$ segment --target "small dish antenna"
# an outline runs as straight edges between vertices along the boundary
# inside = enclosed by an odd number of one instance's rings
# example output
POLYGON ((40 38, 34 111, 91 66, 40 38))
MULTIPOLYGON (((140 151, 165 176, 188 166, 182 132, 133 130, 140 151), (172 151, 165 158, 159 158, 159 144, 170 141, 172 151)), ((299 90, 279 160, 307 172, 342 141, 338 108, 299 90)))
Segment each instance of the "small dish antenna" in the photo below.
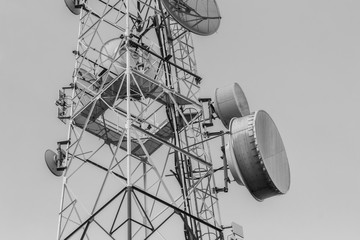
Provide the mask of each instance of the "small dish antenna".
POLYGON ((228 128, 230 122, 232 118, 237 117, 243 117, 249 115, 250 113, 249 105, 244 93, 238 83, 233 84, 222 88, 217 88, 215 91, 214 105, 215 111, 219 117, 225 127, 228 128))
POLYGON ((276 195, 284 194, 289 190, 290 184, 290 173, 288 160, 283 142, 279 132, 275 124, 269 115, 265 111, 261 110, 250 115, 240 118, 233 118, 230 123, 230 135, 229 146, 233 148, 234 158, 229 155, 229 162, 233 161, 234 166, 230 169, 235 179, 240 178, 254 198, 260 201, 276 195))
POLYGON ((221 19, 219 9, 215 0, 162 0, 163 5, 172 17, 181 25, 186 29, 196 34, 206 36, 210 35, 216 32, 219 27, 221 19))
POLYGON ((81 7, 79 7, 80 5, 81 0, 64 0, 66 5, 71 12, 76 15, 79 15, 81 11, 81 7))
POLYGON ((65 158, 65 153, 62 149, 59 155, 53 151, 48 149, 45 153, 45 160, 46 164, 49 169, 54 175, 59 177, 62 176, 63 172, 65 168, 61 167, 62 160, 65 158))

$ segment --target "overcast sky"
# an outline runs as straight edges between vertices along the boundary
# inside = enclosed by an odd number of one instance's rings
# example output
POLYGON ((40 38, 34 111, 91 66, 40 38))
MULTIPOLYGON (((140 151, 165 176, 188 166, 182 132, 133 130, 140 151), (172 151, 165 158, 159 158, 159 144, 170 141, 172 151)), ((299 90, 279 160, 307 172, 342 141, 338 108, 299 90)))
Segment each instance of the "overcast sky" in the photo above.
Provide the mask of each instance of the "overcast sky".
MULTIPOLYGON (((230 184, 230 193, 220 195, 223 224, 227 225, 234 221, 244 226, 246 240, 299 240, 308 239, 318 240, 359 239, 360 219, 360 159, 359 155, 360 113, 359 107, 360 97, 360 2, 352 0, 218 0, 222 16, 221 26, 216 34, 206 37, 194 36, 199 75, 203 76, 202 97, 211 96, 215 88, 238 82, 245 93, 252 111, 263 109, 270 114, 278 127, 285 145, 290 163, 291 175, 291 187, 289 193, 284 196, 272 198, 260 203, 254 200, 247 191, 234 183, 230 184)), ((62 0, 54 1, 39 0, 35 1, 3 1, 0 10, 0 74, 1 85, 0 105, 2 130, 0 136, 1 156, 0 195, 0 239, 14 240, 23 239, 47 240, 56 238, 57 216, 60 199, 61 179, 53 177, 48 171, 43 159, 44 151, 49 148, 55 149, 56 142, 66 137, 66 127, 56 117, 55 101, 58 89, 70 82, 74 64, 72 51, 76 46, 78 18, 69 12, 62 0)))

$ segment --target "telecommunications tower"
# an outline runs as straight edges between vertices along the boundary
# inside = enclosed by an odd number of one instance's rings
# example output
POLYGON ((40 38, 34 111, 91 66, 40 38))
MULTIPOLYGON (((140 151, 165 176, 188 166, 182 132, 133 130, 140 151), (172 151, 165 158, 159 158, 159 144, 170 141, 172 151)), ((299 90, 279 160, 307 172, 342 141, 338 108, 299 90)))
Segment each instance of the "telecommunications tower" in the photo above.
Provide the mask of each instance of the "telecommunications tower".
POLYGON ((223 224, 220 217, 218 192, 227 192, 229 182, 234 179, 238 184, 246 186, 255 199, 261 201, 269 197, 286 193, 290 185, 290 174, 285 149, 275 124, 266 112, 261 110, 251 113, 243 91, 237 83, 216 90, 214 98, 198 98, 202 78, 197 73, 191 33, 206 36, 216 32, 220 24, 220 14, 215 0, 65 0, 66 5, 72 13, 79 16, 79 32, 77 42, 77 49, 73 51, 75 58, 75 65, 72 82, 59 91, 58 108, 58 118, 68 126, 67 137, 57 143, 57 151, 46 150, 45 155, 46 163, 53 174, 62 177, 63 181, 58 223, 57 240, 84 239, 92 240, 97 239, 183 239, 190 240, 243 239, 242 226, 235 224, 223 224), (211 158, 209 141, 221 137, 223 155, 220 168, 215 168, 213 163, 220 160, 211 158), (226 129, 218 132, 211 131, 215 118, 220 119, 226 129), (232 228, 231 235, 225 233, 227 228, 232 228), (222 180, 220 186, 215 176, 222 180))

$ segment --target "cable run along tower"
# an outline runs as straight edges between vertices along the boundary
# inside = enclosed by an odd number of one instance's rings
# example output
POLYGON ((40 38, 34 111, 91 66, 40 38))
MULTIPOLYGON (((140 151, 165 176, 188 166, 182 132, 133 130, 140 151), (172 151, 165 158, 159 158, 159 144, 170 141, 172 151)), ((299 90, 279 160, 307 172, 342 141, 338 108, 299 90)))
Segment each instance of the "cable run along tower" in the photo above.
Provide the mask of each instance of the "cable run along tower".
POLYGON ((79 16, 79 30, 76 48, 73 52, 75 61, 72 81, 59 91, 58 105, 58 118, 67 125, 67 135, 64 140, 58 142, 57 152, 45 151, 45 161, 51 173, 63 179, 57 233, 57 240, 132 239, 238 240, 244 238, 242 227, 235 223, 223 224, 220 217, 219 202, 219 193, 228 191, 228 183, 234 182, 247 188, 252 196, 259 201, 286 193, 290 186, 290 174, 287 156, 279 131, 268 113, 262 110, 251 112, 245 95, 238 83, 216 89, 214 98, 199 98, 201 78, 197 72, 191 33, 207 36, 216 32, 220 24, 220 13, 215 0, 65 0, 65 4, 72 13, 79 16), (222 159, 212 159, 210 151, 210 141, 217 138, 221 138, 222 159), (213 119, 219 119, 225 129, 220 131, 213 130, 213 119), (232 231, 230 235, 225 233, 229 227, 232 231))

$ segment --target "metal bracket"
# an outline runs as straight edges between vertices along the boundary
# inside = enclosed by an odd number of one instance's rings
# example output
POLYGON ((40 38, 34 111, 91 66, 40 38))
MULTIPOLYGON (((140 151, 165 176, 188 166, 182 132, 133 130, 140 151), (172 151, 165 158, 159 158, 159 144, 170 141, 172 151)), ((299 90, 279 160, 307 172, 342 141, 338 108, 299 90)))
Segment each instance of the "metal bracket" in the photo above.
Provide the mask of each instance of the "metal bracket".
MULTIPOLYGON (((206 103, 207 103, 207 109, 208 115, 206 119, 204 119, 204 123, 202 123, 203 127, 209 127, 213 126, 213 119, 215 119, 215 117, 213 115, 214 111, 214 107, 212 105, 211 100, 213 99, 209 98, 199 98, 198 101, 203 104, 206 103)), ((204 113, 205 111, 204 107, 203 105, 204 113)))
POLYGON ((226 192, 224 193, 228 192, 228 188, 226 187, 222 188, 218 188, 217 187, 213 188, 213 191, 217 193, 222 192, 226 192))
POLYGON ((64 145, 70 144, 70 140, 64 140, 66 141, 61 141, 57 142, 58 147, 57 148, 57 154, 56 158, 57 170, 62 171, 66 169, 67 168, 65 160, 66 156, 66 154, 64 150, 62 150, 61 146, 64 145))
POLYGON ((204 134, 208 137, 214 136, 218 136, 223 135, 224 132, 223 131, 219 131, 217 132, 205 132, 204 134))

